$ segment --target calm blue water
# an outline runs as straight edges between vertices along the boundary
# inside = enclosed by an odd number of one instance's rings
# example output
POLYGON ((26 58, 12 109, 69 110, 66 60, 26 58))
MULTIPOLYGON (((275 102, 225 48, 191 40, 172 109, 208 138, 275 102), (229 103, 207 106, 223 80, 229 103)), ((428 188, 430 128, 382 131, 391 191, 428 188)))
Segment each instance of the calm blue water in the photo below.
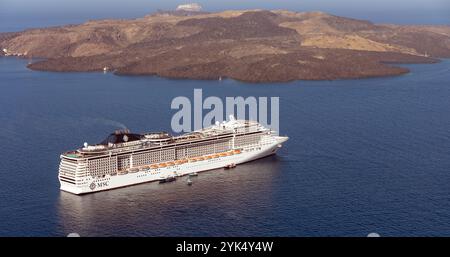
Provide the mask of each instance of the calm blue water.
POLYGON ((30 71, 25 68, 26 60, 0 58, 0 169, 0 235, 64 236, 73 231, 85 236, 302 236, 364 236, 373 231, 385 236, 450 236, 450 60, 434 65, 411 65, 412 74, 389 78, 316 82, 301 81, 283 84, 247 84, 234 81, 185 81, 146 77, 125 77, 99 73, 55 73, 30 71), (84 142, 97 142, 121 124, 138 132, 170 129, 170 120, 175 111, 170 109, 171 98, 179 95, 192 97, 194 88, 202 88, 204 96, 280 96, 281 134, 287 134, 291 138, 277 156, 239 166, 235 169, 201 173, 191 188, 182 181, 166 184, 151 183, 79 197, 59 191, 57 176, 60 152, 80 146, 84 142))

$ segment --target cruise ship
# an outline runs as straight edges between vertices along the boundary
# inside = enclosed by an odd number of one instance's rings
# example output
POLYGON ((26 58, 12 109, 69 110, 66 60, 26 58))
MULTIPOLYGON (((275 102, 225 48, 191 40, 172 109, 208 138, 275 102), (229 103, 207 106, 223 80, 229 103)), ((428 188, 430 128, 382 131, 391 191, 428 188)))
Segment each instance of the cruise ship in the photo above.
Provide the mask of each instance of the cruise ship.
POLYGON ((172 136, 164 132, 140 134, 132 133, 127 130, 117 130, 100 143, 95 145, 84 144, 81 148, 61 154, 59 173, 60 189, 77 195, 90 193, 154 181, 159 181, 175 177, 187 175, 209 170, 231 167, 247 162, 274 154, 289 137, 279 136, 273 131, 254 121, 237 120, 231 115, 229 120, 221 123, 217 122, 213 126, 177 136, 172 136))

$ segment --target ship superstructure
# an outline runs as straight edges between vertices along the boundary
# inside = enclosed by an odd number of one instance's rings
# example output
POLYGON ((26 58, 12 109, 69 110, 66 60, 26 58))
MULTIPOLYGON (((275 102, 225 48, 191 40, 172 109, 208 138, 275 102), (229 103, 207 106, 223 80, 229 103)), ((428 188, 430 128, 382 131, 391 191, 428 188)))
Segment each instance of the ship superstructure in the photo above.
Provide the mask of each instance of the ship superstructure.
POLYGON ((76 194, 82 194, 105 190, 158 180, 226 167, 258 159, 275 153, 288 138, 279 136, 272 131, 253 121, 236 120, 231 116, 229 121, 216 124, 207 128, 178 136, 172 136, 165 132, 138 134, 125 130, 117 131, 111 134, 101 143, 94 145, 85 144, 79 149, 63 153, 60 157, 59 178, 62 190, 76 194))

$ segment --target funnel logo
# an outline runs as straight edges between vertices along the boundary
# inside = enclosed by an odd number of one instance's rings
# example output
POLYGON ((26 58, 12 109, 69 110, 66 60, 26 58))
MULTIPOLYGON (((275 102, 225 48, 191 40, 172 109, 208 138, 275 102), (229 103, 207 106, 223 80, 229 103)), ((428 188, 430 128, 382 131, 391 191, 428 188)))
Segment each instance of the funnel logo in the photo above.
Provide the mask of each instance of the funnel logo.
POLYGON ((89 187, 90 187, 91 190, 94 190, 96 188, 96 184, 93 182, 92 182, 89 187))

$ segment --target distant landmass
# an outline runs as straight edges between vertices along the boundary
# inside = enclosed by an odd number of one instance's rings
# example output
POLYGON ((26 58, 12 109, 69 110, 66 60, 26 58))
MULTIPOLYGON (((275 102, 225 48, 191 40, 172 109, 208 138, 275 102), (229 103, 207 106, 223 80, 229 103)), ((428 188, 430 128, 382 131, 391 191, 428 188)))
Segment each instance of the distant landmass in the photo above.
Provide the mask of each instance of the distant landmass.
POLYGON ((279 82, 295 80, 327 80, 387 76, 407 73, 408 69, 394 65, 397 63, 434 63, 439 58, 450 58, 450 26, 408 26, 376 24, 367 21, 335 16, 320 12, 303 12, 255 10, 229 11, 210 13, 201 11, 201 7, 194 4, 181 6, 175 11, 160 11, 142 18, 130 20, 103 20, 89 21, 83 24, 29 30, 11 33, 0 33, 0 54, 20 56, 27 58, 44 58, 28 65, 29 69, 52 71, 107 71, 127 75, 155 75, 172 78, 207 79, 231 78, 251 82, 279 82))

